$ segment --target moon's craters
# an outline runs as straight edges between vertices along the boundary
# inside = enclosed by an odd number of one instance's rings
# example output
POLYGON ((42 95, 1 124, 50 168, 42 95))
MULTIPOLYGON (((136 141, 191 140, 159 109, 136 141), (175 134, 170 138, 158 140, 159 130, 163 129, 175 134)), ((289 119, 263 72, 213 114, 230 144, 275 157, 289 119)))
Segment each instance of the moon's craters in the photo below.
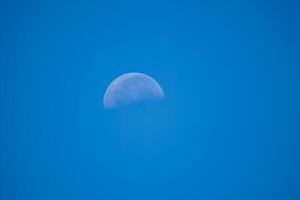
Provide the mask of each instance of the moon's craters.
POLYGON ((126 73, 116 78, 108 87, 104 95, 103 104, 104 108, 115 108, 129 105, 140 102, 147 101, 151 101, 158 100, 164 98, 164 93, 160 85, 152 78, 144 74, 140 73, 126 73))

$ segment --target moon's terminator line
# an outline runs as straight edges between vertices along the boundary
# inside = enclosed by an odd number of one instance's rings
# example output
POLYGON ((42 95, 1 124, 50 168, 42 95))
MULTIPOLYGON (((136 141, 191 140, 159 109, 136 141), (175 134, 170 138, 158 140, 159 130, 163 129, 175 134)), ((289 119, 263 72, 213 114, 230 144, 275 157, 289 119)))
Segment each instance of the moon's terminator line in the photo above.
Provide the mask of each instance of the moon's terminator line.
POLYGON ((132 104, 145 101, 153 101, 165 98, 164 97, 164 93, 161 87, 154 79, 147 75, 140 73, 127 73, 120 76, 113 80, 106 90, 104 95, 103 102, 103 107, 107 109, 108 108, 115 108, 132 104))

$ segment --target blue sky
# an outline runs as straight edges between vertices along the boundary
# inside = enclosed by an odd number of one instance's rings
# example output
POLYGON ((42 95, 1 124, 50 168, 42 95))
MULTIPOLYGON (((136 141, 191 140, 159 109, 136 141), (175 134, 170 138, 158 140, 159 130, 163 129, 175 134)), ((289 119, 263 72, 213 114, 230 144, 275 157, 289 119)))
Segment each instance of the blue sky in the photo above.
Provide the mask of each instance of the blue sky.
POLYGON ((295 1, 141 1, 34 1, 2 0, 0 4, 0 148, 0 200, 94 199, 112 200, 117 199, 219 199, 284 199, 295 200, 300 198, 299 121, 300 117, 299 74, 299 3, 295 1), (105 89, 114 78, 126 72, 141 72, 149 75, 158 81, 164 90, 167 99, 159 105, 115 112, 105 111, 102 107, 102 100, 105 89))

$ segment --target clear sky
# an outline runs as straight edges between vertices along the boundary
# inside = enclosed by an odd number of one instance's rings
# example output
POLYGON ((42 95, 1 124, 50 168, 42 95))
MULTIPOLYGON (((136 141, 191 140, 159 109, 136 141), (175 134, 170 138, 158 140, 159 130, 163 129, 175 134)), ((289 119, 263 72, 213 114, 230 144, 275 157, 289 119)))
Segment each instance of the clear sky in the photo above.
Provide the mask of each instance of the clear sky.
POLYGON ((1 0, 0 5, 0 200, 60 200, 64 199, 139 200, 194 200, 244 200, 248 200, 300 200, 300 135, 300 79, 299 2, 290 0, 272 1, 168 1, 164 0, 138 1, 123 0, 117 1, 26 0, 1 0), (113 79, 126 72, 141 72, 149 75, 159 82, 164 90, 166 98, 161 104, 138 109, 110 112, 102 108, 102 99, 106 88, 113 79))

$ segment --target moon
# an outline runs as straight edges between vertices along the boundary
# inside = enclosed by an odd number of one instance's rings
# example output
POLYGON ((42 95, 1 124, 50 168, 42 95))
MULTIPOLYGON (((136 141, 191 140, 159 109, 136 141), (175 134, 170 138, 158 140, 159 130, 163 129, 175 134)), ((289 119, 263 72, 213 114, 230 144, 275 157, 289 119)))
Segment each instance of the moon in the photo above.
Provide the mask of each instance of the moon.
POLYGON ((133 72, 134 73, 126 73, 118 77, 110 83, 105 92, 103 100, 103 106, 105 109, 116 108, 127 106, 137 103, 160 100, 165 97, 163 90, 159 84, 152 78, 146 74, 133 72))

